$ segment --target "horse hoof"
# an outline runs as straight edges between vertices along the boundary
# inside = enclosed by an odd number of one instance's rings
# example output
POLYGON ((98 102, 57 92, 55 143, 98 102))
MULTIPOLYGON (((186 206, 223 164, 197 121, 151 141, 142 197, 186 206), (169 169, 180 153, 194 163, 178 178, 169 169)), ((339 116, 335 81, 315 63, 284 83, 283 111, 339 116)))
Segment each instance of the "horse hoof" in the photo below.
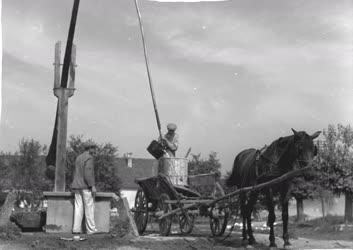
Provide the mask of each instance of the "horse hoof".
POLYGON ((290 244, 284 244, 283 248, 287 250, 291 250, 294 249, 292 245, 290 244))
POLYGON ((247 239, 243 239, 241 245, 243 246, 247 246, 248 244, 248 240, 247 239))
POLYGON ((250 245, 248 245, 247 244, 246 249, 254 249, 254 246, 250 245))
POLYGON ((252 238, 250 239, 249 240, 249 245, 255 245, 257 243, 255 239, 256 238, 252 238))
POLYGON ((270 244, 269 249, 272 250, 277 250, 278 249, 276 244, 274 243, 275 244, 270 244))

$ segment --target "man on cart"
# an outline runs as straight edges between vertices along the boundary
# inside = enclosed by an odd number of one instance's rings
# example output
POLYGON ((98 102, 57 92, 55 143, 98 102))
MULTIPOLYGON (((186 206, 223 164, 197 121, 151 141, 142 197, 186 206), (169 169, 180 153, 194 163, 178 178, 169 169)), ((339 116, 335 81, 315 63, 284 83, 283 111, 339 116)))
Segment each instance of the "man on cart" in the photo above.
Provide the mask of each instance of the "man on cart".
POLYGON ((167 125, 167 129, 168 131, 161 140, 161 142, 164 148, 165 148, 165 152, 164 157, 175 157, 175 152, 177 151, 178 147, 178 134, 175 133, 175 132, 177 128, 176 124, 172 123, 170 123, 167 125))

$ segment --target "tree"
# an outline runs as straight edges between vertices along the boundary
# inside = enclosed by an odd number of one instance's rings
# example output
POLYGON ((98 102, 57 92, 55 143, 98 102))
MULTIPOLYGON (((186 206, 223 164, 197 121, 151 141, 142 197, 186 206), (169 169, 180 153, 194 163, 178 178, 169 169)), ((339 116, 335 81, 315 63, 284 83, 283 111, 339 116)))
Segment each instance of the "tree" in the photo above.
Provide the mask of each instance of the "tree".
POLYGON ((338 124, 337 126, 329 125, 327 130, 324 130, 324 140, 321 141, 319 145, 320 147, 317 167, 320 174, 321 184, 324 188, 332 190, 336 194, 345 194, 345 222, 352 222, 353 220, 352 206, 353 202, 353 131, 350 125, 345 126, 338 124))
POLYGON ((44 172, 45 170, 44 163, 41 158, 43 154, 43 148, 39 142, 33 139, 26 139, 22 138, 19 144, 19 151, 14 154, 10 159, 9 163, 10 167, 10 171, 8 171, 8 176, 11 180, 11 185, 13 188, 25 190, 37 191, 41 191, 48 190, 51 184, 51 183, 45 176, 44 172))
POLYGON ((9 163, 8 159, 12 158, 10 153, 0 152, 0 174, 1 172, 0 179, 0 190, 7 190, 12 189, 12 169, 10 164, 9 163))
MULTIPOLYGON (((208 159, 201 159, 201 154, 196 155, 192 155, 192 160, 188 164, 188 175, 195 175, 215 173, 217 178, 219 179, 221 173, 220 172, 221 165, 217 156, 217 152, 211 152, 208 157, 208 159)), ((212 196, 215 188, 214 182, 210 179, 214 178, 211 176, 203 176, 202 178, 198 177, 193 180, 191 186, 203 196, 212 196)))
POLYGON ((310 172, 305 175, 300 177, 293 178, 291 186, 292 186, 291 191, 292 196, 296 199, 297 213, 297 219, 295 219, 299 222, 303 222, 304 220, 304 200, 314 198, 314 195, 316 190, 316 186, 314 182, 313 181, 316 175, 316 172, 310 172))
POLYGON ((209 155, 207 160, 203 159, 201 159, 201 154, 196 155, 192 154, 192 158, 189 162, 188 167, 189 175, 195 175, 209 173, 214 172, 220 174, 221 163, 220 163, 216 152, 211 152, 209 155))
MULTIPOLYGON (((100 145, 96 143, 93 143, 97 145, 96 155, 94 156, 95 166, 95 170, 96 186, 98 191, 113 192, 120 195, 121 181, 116 173, 115 166, 115 159, 117 156, 118 148, 114 146, 110 143, 105 143, 100 145)), ((89 140, 84 140, 82 136, 70 136, 68 144, 67 153, 66 185, 69 190, 72 180, 76 157, 84 151, 84 143, 89 140)))

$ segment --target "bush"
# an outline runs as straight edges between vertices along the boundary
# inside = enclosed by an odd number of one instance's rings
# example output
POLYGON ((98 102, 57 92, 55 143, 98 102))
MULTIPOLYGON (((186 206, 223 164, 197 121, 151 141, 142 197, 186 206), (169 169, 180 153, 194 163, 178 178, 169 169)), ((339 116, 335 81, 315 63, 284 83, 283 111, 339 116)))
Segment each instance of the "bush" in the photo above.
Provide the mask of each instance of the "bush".
POLYGON ((5 226, 0 227, 0 239, 5 240, 13 240, 18 238, 21 237, 21 229, 14 223, 9 221, 5 226))

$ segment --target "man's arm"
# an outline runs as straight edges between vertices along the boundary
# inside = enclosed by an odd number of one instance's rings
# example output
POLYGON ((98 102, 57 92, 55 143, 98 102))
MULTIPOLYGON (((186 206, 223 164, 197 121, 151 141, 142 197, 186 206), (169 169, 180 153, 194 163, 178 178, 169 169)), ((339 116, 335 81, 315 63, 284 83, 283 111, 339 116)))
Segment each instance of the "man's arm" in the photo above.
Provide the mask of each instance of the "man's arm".
POLYGON ((175 135, 172 142, 171 142, 167 140, 166 141, 167 145, 170 150, 175 151, 178 149, 178 143, 179 145, 178 139, 178 135, 175 135))
POLYGON ((84 179, 89 188, 91 188, 95 186, 95 181, 94 166, 94 162, 92 157, 87 160, 86 160, 84 168, 84 179))

